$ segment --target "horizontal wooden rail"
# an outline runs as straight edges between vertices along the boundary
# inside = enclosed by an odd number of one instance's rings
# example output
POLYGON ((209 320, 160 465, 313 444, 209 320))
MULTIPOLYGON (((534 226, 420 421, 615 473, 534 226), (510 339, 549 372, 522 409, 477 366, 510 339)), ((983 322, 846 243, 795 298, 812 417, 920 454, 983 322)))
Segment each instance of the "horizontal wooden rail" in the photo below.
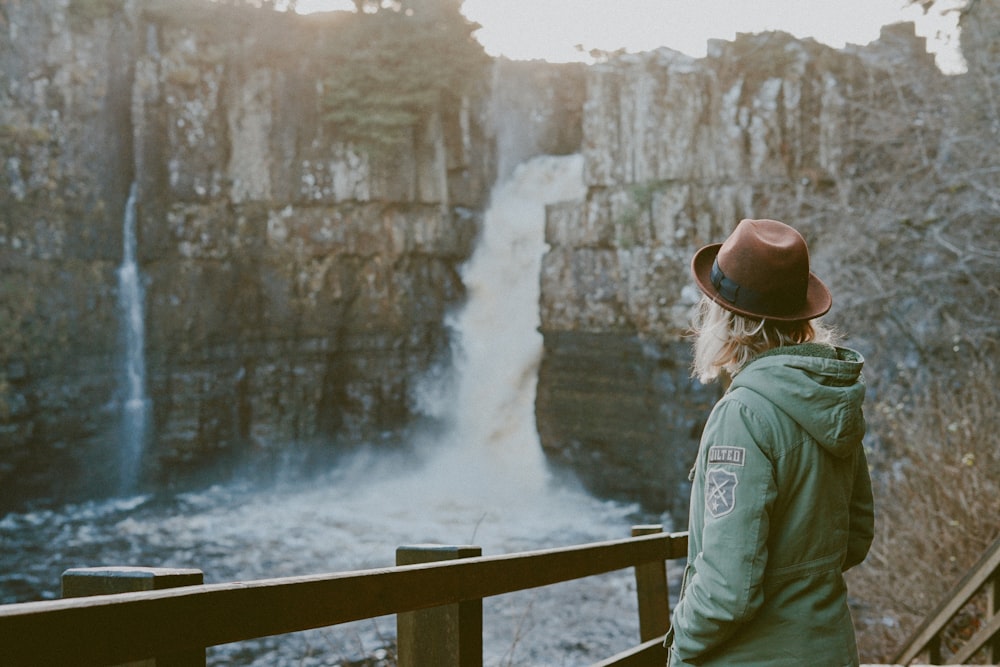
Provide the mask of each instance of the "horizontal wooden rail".
POLYGON ((489 597, 614 571, 650 562, 686 557, 687 535, 661 533, 612 541, 497 556, 351 572, 185 587, 161 591, 121 594, 0 606, 0 664, 7 666, 26 665, 92 665, 111 664, 337 624, 489 597))
MULTIPOLYGON (((947 593, 943 599, 906 641, 894 659, 896 663, 907 665, 925 651, 930 651, 929 664, 940 664, 940 634, 959 610, 965 606, 979 590, 986 586, 996 589, 1000 583, 1000 539, 997 539, 962 579, 947 593)), ((951 664, 962 664, 990 642, 996 643, 994 639, 1000 629, 1000 615, 992 608, 997 606, 995 590, 989 594, 990 602, 985 627, 981 628, 952 658, 951 664)), ((998 655, 990 655, 991 660, 1000 659, 998 655)))

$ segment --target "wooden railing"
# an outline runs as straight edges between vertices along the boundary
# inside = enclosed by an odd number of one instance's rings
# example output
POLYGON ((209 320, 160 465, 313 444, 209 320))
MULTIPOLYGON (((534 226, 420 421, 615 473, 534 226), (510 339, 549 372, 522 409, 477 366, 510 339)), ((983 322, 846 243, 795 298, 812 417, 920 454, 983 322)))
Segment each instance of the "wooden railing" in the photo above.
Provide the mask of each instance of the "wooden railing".
POLYGON ((476 556, 479 547, 400 547, 396 567, 245 582, 184 586, 163 590, 93 596, 0 606, 0 666, 105 665, 151 658, 173 665, 205 665, 205 647, 300 631, 393 614, 398 618, 397 647, 400 665, 482 666, 482 599, 489 597, 635 567, 641 644, 598 665, 629 667, 666 664, 662 638, 669 626, 669 608, 665 561, 686 557, 687 533, 666 534, 657 526, 639 526, 628 539, 497 556, 476 556), (421 657, 420 650, 436 650, 447 662, 421 657))
POLYGON ((906 666, 923 653, 927 652, 927 662, 933 665, 942 664, 942 634, 956 614, 965 607, 978 592, 985 589, 986 597, 986 614, 983 622, 970 637, 947 658, 947 664, 965 664, 979 651, 986 649, 988 664, 995 664, 1000 658, 1000 538, 984 554, 979 561, 951 590, 908 639, 893 661, 906 666))

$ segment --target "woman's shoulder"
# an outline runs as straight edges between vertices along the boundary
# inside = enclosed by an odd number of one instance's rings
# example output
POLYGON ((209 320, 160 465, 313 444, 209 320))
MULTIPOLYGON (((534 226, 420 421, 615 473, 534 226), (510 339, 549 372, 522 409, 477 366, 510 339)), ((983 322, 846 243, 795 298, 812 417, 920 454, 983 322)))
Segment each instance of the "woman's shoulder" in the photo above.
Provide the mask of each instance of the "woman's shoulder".
POLYGON ((740 434, 745 438, 752 441, 772 459, 780 458, 790 448, 801 442, 805 438, 801 424, 765 394, 747 386, 739 385, 731 387, 718 403, 707 428, 712 427, 715 432, 727 438, 732 438, 740 434))
POLYGON ((749 387, 740 385, 731 387, 716 404, 709 421, 729 430, 742 429, 766 437, 772 434, 775 429, 775 425, 780 419, 780 408, 766 396, 749 387))

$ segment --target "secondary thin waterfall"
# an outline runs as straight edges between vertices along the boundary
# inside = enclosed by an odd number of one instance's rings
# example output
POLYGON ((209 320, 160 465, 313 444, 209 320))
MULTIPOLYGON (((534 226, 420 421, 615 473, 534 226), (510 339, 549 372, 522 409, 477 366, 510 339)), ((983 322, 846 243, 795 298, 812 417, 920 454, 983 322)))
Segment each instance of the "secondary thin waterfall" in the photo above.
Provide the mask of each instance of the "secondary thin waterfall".
POLYGON ((436 462, 442 469, 435 477, 451 488, 464 484, 472 495, 480 494, 496 485, 499 496, 542 489, 547 479, 534 413, 538 365, 544 344, 539 328, 540 265, 546 248, 544 233, 546 204, 583 198, 582 155, 537 157, 518 166, 510 177, 494 188, 476 249, 461 271, 468 301, 448 322, 455 339, 453 354, 453 386, 437 412, 444 415, 449 426, 447 454, 436 462))
POLYGON ((130 189, 125 210, 123 228, 123 260, 117 272, 118 280, 118 302, 122 324, 124 344, 124 367, 121 405, 120 492, 127 492, 134 489, 139 475, 139 469, 147 435, 150 403, 146 393, 146 373, 144 353, 145 326, 144 317, 144 291, 136 257, 137 236, 136 231, 137 184, 133 183, 130 189))

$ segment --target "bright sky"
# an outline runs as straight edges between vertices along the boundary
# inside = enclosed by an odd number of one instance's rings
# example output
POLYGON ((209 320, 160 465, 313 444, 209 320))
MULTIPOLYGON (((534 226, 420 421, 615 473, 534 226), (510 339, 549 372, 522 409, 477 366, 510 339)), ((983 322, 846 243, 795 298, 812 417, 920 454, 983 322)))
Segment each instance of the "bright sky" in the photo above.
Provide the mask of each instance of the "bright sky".
MULTIPOLYGON (((928 39, 928 49, 937 54, 939 66, 946 71, 959 71, 962 67, 957 51, 957 12, 933 8, 926 16, 918 6, 908 6, 905 0, 701 0, 463 0, 463 14, 483 26, 475 35, 489 54, 518 60, 543 59, 555 62, 590 60, 576 45, 610 51, 623 48, 630 52, 646 51, 665 46, 698 58, 704 56, 708 39, 734 40, 736 33, 753 33, 779 29, 801 38, 810 37, 839 49, 847 43, 864 45, 878 38, 881 26, 902 21, 914 21, 918 33, 928 39)), ((299 12, 353 8, 351 0, 299 0, 299 12)), ((938 5, 952 7, 962 4, 962 0, 939 0, 938 5)))

